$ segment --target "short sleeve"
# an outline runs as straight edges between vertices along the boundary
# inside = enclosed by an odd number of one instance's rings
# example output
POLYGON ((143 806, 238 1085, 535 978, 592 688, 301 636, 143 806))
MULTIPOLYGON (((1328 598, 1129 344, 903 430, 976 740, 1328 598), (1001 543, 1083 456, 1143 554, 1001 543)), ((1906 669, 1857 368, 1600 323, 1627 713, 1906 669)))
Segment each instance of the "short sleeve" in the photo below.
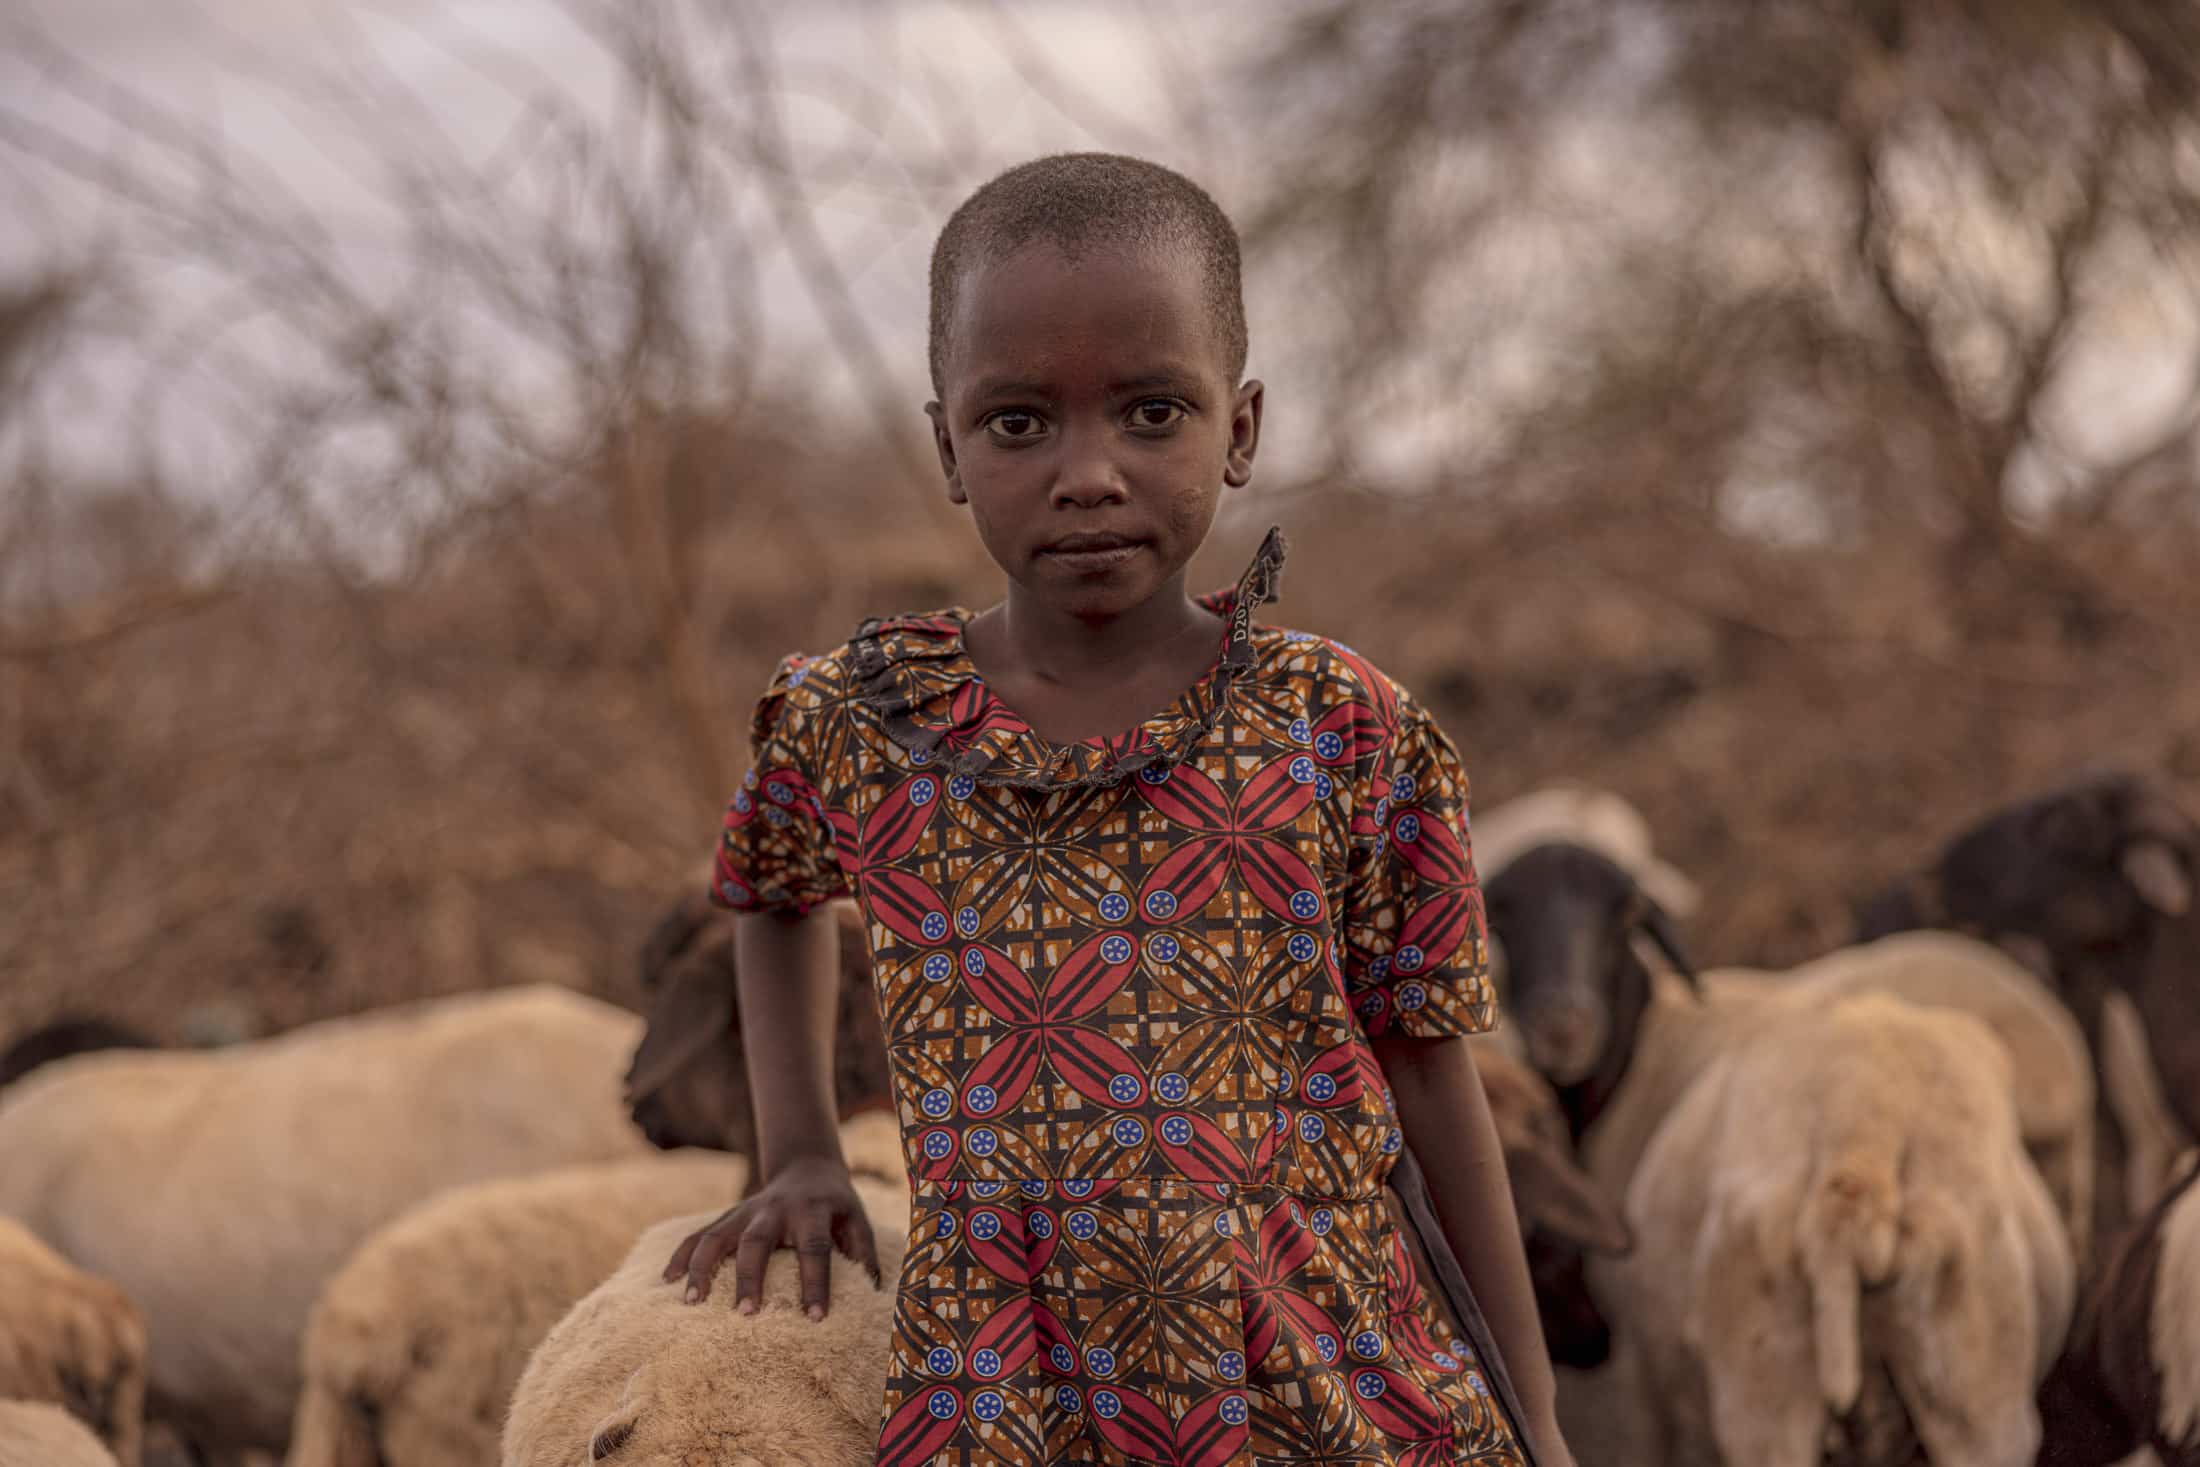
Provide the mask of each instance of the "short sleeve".
POLYGON ((1484 905, 1473 865, 1467 818, 1468 782, 1455 747, 1426 711, 1401 694, 1395 735, 1373 765, 1360 791, 1361 806, 1353 822, 1351 865, 1342 917, 1347 989, 1363 1028, 1371 1038, 1389 1033, 1438 1038, 1487 1031, 1495 1025, 1496 1009, 1488 968, 1484 905))
POLYGON ((799 654, 783 660, 757 707, 751 725, 750 768, 727 810, 714 864, 713 899, 718 905, 737 911, 769 911, 799 914, 849 892, 821 791, 821 708, 815 696, 804 694, 811 664, 799 654))

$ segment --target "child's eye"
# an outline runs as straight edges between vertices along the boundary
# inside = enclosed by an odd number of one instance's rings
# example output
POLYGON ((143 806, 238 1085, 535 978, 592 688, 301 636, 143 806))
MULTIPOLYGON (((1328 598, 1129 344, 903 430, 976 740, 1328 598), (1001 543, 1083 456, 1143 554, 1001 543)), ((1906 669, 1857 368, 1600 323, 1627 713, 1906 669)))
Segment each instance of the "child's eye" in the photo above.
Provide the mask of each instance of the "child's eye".
POLYGON ((1163 429, 1175 426, 1187 415, 1183 404, 1170 399, 1157 398, 1142 401, 1132 408, 1130 418, 1132 426, 1145 429, 1163 429))
POLYGON ((1007 441, 1022 441, 1037 437, 1044 428, 1037 414, 1021 409, 1005 409, 991 413, 982 424, 995 438, 1007 441))

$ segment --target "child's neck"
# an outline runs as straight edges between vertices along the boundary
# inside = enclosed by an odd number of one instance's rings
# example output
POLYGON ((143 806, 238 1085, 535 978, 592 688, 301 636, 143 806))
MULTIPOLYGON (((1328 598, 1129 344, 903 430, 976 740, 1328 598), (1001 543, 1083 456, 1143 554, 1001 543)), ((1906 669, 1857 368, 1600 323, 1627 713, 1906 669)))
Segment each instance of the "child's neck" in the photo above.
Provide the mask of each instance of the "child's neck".
POLYGON ((966 631, 965 648, 998 697, 1044 737, 1062 743, 1115 736, 1163 710, 1210 669, 1219 651, 1223 622, 1188 598, 1181 574, 1139 606, 1104 621, 1080 617, 1050 607, 1012 586, 1007 600, 973 619, 966 631))

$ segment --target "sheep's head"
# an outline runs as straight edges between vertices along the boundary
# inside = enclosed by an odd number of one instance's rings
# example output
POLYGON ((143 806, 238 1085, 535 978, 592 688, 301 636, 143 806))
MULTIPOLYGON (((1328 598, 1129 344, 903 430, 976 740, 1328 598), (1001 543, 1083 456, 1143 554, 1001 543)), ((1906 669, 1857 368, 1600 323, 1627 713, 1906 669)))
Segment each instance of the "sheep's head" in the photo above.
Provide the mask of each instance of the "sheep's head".
POLYGON ((2058 975, 2068 975, 2095 953, 2144 941, 2163 919, 2185 916, 2193 906, 2196 872, 2200 872, 2200 828, 2155 784, 2127 773, 2096 776, 2000 810, 1967 830, 1947 848, 1913 913, 1921 925, 1948 925, 1997 939, 2027 938, 2043 946, 2058 975))
POLYGON ((666 1284, 666 1325, 655 1332, 655 1346, 627 1372, 617 1404, 590 1428, 583 1461, 615 1467, 682 1467, 705 1461, 732 1467, 840 1467, 873 1461, 890 1356, 895 1275, 901 1259, 901 1238, 874 1214, 874 1226, 888 1285, 876 1289, 862 1270, 834 1257, 830 1311, 820 1323, 808 1320, 797 1308, 796 1259, 787 1250, 774 1254, 767 1268, 762 1309, 752 1317, 734 1312, 730 1259, 708 1301, 698 1307, 679 1304, 666 1284))
POLYGON ((1585 847, 1554 842, 1522 853, 1486 884, 1488 921, 1502 958, 1497 975, 1501 1001, 1522 1039, 1529 1062, 1555 1086, 1573 1088, 1626 1061, 1634 1041, 1634 1028, 1649 997, 1650 979, 1633 946, 1637 935, 1648 937, 1691 983, 1696 975, 1668 915, 1616 864, 1585 847))
MULTIPOLYGON (((645 940, 641 954, 642 984, 650 1000, 645 1032, 626 1076, 626 1096, 636 1123, 653 1144, 663 1148, 698 1147, 729 1150, 754 1161, 756 1136, 740 1035, 733 916, 711 907, 706 896, 694 893, 674 906, 645 940)), ((890 1093, 888 1063, 876 1007, 865 937, 853 904, 839 903, 832 908, 840 939, 835 1076, 836 1098, 843 1116, 890 1093)))

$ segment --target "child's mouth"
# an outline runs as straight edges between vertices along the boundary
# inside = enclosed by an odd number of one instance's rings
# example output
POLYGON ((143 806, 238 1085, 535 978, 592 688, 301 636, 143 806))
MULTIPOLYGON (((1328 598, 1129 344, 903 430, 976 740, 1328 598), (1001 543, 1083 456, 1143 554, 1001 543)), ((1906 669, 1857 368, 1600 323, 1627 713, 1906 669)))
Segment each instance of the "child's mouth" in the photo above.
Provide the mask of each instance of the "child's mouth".
POLYGON ((1103 573, 1115 569, 1136 555, 1143 547, 1141 542, 1112 537, 1077 537, 1043 549, 1040 553, 1043 559, 1074 574, 1087 575, 1103 573))

